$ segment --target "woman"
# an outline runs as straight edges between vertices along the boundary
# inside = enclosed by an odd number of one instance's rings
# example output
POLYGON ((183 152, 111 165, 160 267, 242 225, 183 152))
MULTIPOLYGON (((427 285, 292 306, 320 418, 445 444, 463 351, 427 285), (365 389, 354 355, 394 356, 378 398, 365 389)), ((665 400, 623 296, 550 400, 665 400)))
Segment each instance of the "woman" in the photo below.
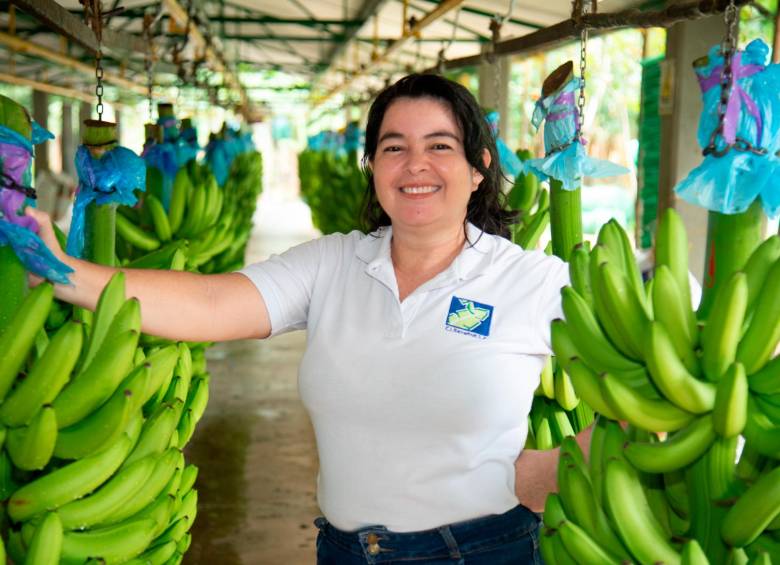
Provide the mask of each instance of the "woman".
MULTIPOLYGON (((308 344, 300 369, 300 391, 314 426, 320 461, 318 500, 325 517, 317 520, 319 565, 395 562, 489 564, 538 562, 538 516, 517 502, 514 463, 525 442, 528 414, 545 355, 550 355, 549 322, 560 315, 559 289, 568 281, 565 263, 537 251, 526 252, 506 240, 511 215, 503 210, 496 147, 476 102, 464 87, 435 75, 409 75, 381 93, 369 111, 364 161, 370 182, 365 213, 372 233, 336 234, 312 241, 236 273, 216 275, 127 270, 127 293, 141 300, 144 332, 178 340, 219 340, 263 338, 295 329, 307 329, 308 344)), ((72 287, 57 287, 58 297, 92 309, 113 269, 62 256, 75 269, 72 287)), ((29 210, 42 223, 47 242, 54 248, 54 237, 42 214, 29 210)))

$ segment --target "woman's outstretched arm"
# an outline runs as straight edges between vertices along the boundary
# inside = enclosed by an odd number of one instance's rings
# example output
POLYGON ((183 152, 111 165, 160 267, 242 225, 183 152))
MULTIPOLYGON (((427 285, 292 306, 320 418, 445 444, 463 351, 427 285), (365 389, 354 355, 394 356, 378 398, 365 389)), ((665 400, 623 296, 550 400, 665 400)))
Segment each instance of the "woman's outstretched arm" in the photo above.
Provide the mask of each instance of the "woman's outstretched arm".
MULTIPOLYGON (((188 341, 217 341, 268 337, 271 331, 269 315, 261 294, 246 276, 236 273, 209 275, 173 271, 115 268, 95 264, 68 256, 62 251, 54 233, 50 217, 45 213, 28 207, 26 213, 37 220, 40 226, 40 236, 56 256, 74 270, 70 275, 71 285, 55 285, 56 296, 67 302, 93 310, 103 288, 114 274, 121 270, 126 274, 126 295, 140 299, 143 332, 168 339, 188 341)), ((43 280, 30 276, 34 285, 43 280)))

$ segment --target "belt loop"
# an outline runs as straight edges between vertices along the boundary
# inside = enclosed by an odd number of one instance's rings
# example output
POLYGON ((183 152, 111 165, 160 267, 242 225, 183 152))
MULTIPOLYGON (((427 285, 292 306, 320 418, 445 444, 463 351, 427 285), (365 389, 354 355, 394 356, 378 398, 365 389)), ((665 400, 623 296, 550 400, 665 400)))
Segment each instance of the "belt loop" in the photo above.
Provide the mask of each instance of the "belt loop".
POLYGON ((457 543, 451 531, 449 526, 444 526, 437 529, 444 540, 450 553, 450 557, 453 559, 458 559, 458 565, 464 565, 464 560, 461 554, 457 543))
POLYGON ((328 522, 326 518, 322 516, 320 516, 315 519, 313 523, 317 529, 318 528, 321 532, 327 526, 328 522))

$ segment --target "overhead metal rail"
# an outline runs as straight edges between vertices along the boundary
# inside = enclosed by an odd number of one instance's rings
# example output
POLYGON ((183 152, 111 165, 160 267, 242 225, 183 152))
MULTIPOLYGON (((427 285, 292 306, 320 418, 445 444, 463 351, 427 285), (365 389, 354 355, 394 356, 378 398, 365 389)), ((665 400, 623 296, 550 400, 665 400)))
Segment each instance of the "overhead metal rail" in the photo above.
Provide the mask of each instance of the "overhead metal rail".
MULTIPOLYGON (((724 12, 729 0, 700 0, 696 1, 669 5, 663 9, 642 11, 634 9, 611 13, 584 14, 580 22, 573 19, 569 19, 520 37, 497 42, 491 52, 444 61, 439 65, 429 68, 424 72, 436 72, 442 70, 451 70, 481 64, 488 56, 513 55, 549 49, 561 43, 578 38, 583 27, 598 32, 627 28, 668 27, 679 22, 699 19, 724 12)), ((751 0, 736 0, 737 7, 748 4, 751 0)))
MULTIPOLYGON (((377 65, 383 62, 394 53, 401 49, 404 45, 422 32, 422 30, 450 11, 458 7, 465 0, 444 0, 435 8, 416 21, 413 26, 404 26, 404 32, 399 38, 390 43, 384 51, 372 59, 372 65, 377 65)), ((362 69, 351 75, 337 87, 313 102, 313 106, 316 108, 337 94, 347 89, 357 79, 370 73, 371 71, 367 69, 362 69)))

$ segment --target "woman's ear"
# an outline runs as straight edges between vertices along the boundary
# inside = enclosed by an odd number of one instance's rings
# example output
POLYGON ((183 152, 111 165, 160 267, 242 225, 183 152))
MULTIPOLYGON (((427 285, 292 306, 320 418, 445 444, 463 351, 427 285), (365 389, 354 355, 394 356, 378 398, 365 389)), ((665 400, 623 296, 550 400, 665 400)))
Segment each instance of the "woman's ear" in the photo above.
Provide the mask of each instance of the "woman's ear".
POLYGON ((491 155, 488 149, 484 147, 483 152, 483 162, 485 166, 486 169, 490 167, 491 161, 491 155))

